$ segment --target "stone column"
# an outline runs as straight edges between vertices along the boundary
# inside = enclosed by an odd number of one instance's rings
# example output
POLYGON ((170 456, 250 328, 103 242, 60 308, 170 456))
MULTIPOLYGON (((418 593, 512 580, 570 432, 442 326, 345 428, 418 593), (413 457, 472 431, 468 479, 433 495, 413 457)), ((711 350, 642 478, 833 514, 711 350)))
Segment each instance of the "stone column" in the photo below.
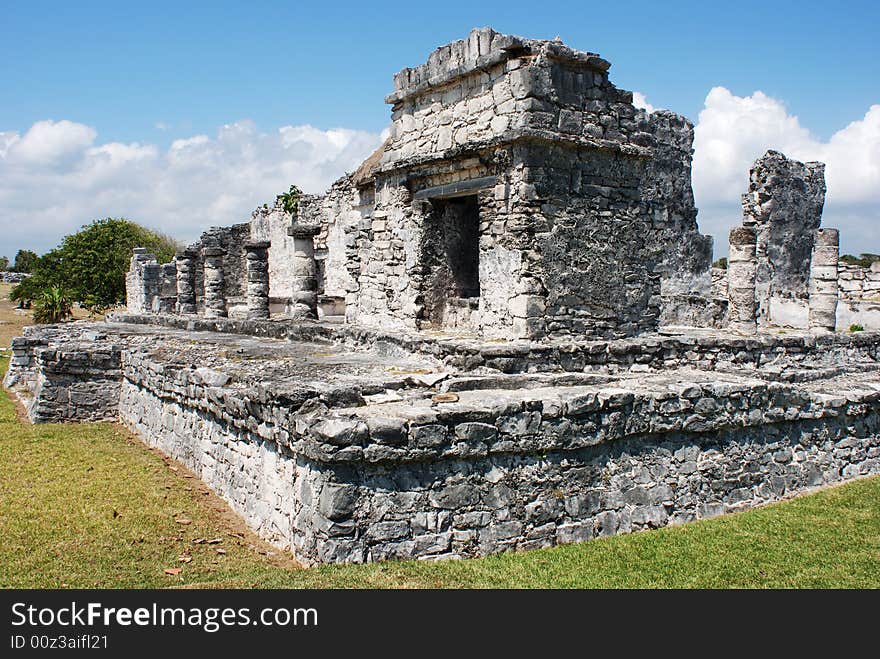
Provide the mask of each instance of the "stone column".
POLYGON ((179 314, 196 314, 195 279, 194 262, 196 255, 193 251, 186 249, 178 252, 175 257, 177 268, 177 299, 176 312, 179 314))
POLYGON ((126 288, 127 310, 132 313, 150 313, 154 311, 153 307, 160 292, 161 268, 152 254, 148 253, 146 248, 134 247, 129 271, 126 275, 126 288))
POLYGON ((834 331, 836 327, 836 312, 838 301, 838 271, 839 249, 839 230, 831 228, 821 228, 816 231, 810 269, 809 322, 809 329, 823 331, 834 331))
POLYGON ((175 313, 177 302, 177 279, 176 262, 172 262, 161 265, 161 280, 159 288, 158 309, 158 313, 175 313))
POLYGON ((316 226, 305 225, 295 222, 288 230, 288 235, 292 236, 294 245, 293 267, 292 296, 287 308, 287 315, 296 319, 317 319, 317 289, 316 266, 314 247, 314 237, 321 229, 316 226))
POLYGON ((247 318, 252 319, 268 319, 270 315, 269 310, 269 272, 268 249, 270 245, 270 241, 249 241, 243 246, 246 252, 247 274, 247 318))
POLYGON ((756 299, 755 295, 756 273, 756 231, 750 227, 738 227, 731 230, 729 238, 728 277, 728 329, 743 334, 754 334, 756 330, 756 299))
POLYGON ((204 271, 205 305, 204 314, 206 318, 216 318, 227 317, 223 263, 223 259, 226 251, 219 247, 205 247, 203 251, 204 263, 204 271))

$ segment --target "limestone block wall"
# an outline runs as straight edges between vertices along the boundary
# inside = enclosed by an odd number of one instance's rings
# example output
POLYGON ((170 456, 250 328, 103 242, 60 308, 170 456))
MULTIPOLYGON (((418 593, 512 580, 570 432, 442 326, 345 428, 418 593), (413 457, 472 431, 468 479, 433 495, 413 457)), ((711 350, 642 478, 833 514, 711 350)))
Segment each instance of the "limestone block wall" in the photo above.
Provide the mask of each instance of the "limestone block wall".
POLYGON ((206 383, 195 373, 179 370, 157 376, 150 361, 136 354, 126 354, 122 367, 126 376, 120 386, 119 415, 123 423, 140 435, 147 444, 184 463, 234 509, 260 535, 282 549, 291 549, 294 520, 301 507, 298 485, 302 468, 290 450, 288 433, 285 426, 289 410, 283 406, 290 401, 244 400, 229 389, 206 383))
POLYGON ((284 211, 278 201, 271 207, 258 207, 252 214, 250 222, 250 236, 252 240, 270 241, 269 256, 269 289, 270 307, 273 312, 282 312, 287 301, 292 296, 293 266, 293 238, 286 233, 293 220, 288 212, 284 211))
POLYGON ((466 144, 487 141, 510 130, 528 127, 578 134, 611 141, 621 141, 619 118, 607 112, 601 122, 596 111, 559 113, 559 108, 549 107, 546 102, 579 103, 583 100, 604 99, 631 103, 631 94, 618 90, 607 81, 609 63, 597 55, 572 50, 560 42, 537 41, 499 34, 488 28, 472 31, 468 39, 453 42, 434 51, 425 64, 403 70, 394 76, 395 91, 385 99, 394 106, 390 142, 382 158, 382 164, 443 153, 466 144))
POLYGON ((303 491, 319 508, 296 527, 295 552, 305 562, 359 562, 392 558, 480 556, 507 550, 537 548, 698 519, 774 501, 807 488, 880 471, 877 402, 848 404, 844 398, 811 401, 774 389, 749 391, 750 405, 744 405, 744 392, 704 383, 662 393, 656 397, 615 389, 592 392, 565 391, 560 397, 495 397, 490 413, 474 411, 472 404, 420 410, 403 418, 373 416, 369 413, 314 423, 300 449, 313 474, 303 482, 303 491))
POLYGON ((688 294, 662 295, 660 325, 666 327, 716 328, 720 329, 725 327, 727 323, 728 301, 723 298, 708 296, 688 294))
POLYGON ((160 374, 146 361, 126 357, 120 409, 125 422, 154 445, 186 463, 268 539, 292 550, 303 563, 376 561, 393 558, 478 556, 508 550, 541 547, 697 519, 774 501, 807 488, 880 472, 880 394, 862 389, 843 395, 812 394, 781 385, 756 382, 680 381, 647 390, 604 386, 508 391, 463 391, 457 404, 393 405, 329 410, 308 405, 290 419, 290 406, 230 387, 212 387, 170 368, 160 374))
POLYGON ((837 309, 837 327, 843 331, 854 325, 859 325, 868 330, 875 330, 880 329, 880 263, 875 263, 866 268, 841 261, 838 265, 838 277, 839 299, 837 309))
POLYGON ((710 272, 711 278, 711 296, 714 298, 719 298, 726 299, 728 294, 728 273, 727 268, 712 267, 710 272))
POLYGON ((443 254, 440 245, 446 233, 442 228, 442 212, 427 199, 414 198, 424 189, 466 181, 491 178, 494 170, 483 161, 497 159, 507 164, 511 158, 507 149, 499 149, 483 158, 466 158, 414 177, 408 186, 401 186, 397 176, 378 176, 373 210, 347 236, 347 264, 355 279, 355 294, 348 297, 346 310, 347 320, 372 327, 411 329, 435 329, 439 327, 458 327, 490 337, 524 336, 543 333, 543 302, 531 306, 531 296, 543 290, 537 279, 528 276, 523 238, 528 228, 528 216, 518 204, 523 168, 516 168, 497 175, 494 183, 473 192, 479 217, 477 234, 479 298, 454 298, 440 276, 445 270, 446 259, 454 259, 457 253, 443 254))
POLYGON ((324 296, 353 300, 353 296, 359 291, 355 275, 358 255, 356 243, 358 231, 371 229, 371 218, 374 197, 372 185, 360 189, 355 185, 352 175, 345 175, 335 182, 324 195, 314 198, 314 202, 301 210, 301 221, 308 224, 318 224, 322 229, 315 238, 315 247, 319 268, 319 293, 324 296))
POLYGON ((204 277, 205 263, 204 249, 209 248, 219 248, 224 250, 222 263, 223 283, 223 296, 226 300, 227 312, 231 317, 244 318, 247 314, 246 290, 247 286, 246 251, 244 246, 251 236, 250 223, 242 223, 226 227, 214 227, 203 233, 199 240, 186 248, 195 255, 191 264, 193 275, 197 312, 204 313, 205 305, 205 281, 204 277))
POLYGON ((839 297, 840 301, 872 301, 880 303, 880 262, 876 262, 867 267, 855 265, 840 261, 838 265, 838 277, 839 297))
MULTIPOLYGON (((530 363, 590 371, 590 359, 599 372, 539 380, 535 375, 452 377, 441 390, 457 392, 456 402, 437 404, 429 397, 351 407, 351 392, 293 390, 232 380, 221 371, 163 362, 142 349, 126 348, 86 327, 79 341, 65 341, 64 327, 35 328, 16 347, 34 359, 18 366, 35 374, 30 412, 35 421, 119 418, 151 444, 185 463, 239 512, 251 527, 280 547, 290 548, 303 563, 372 561, 390 558, 477 556, 508 550, 540 547, 707 517, 775 500, 807 488, 880 472, 880 386, 869 368, 879 360, 876 333, 748 339, 672 337, 583 344, 580 354, 534 343, 548 354, 520 354, 521 364, 510 354, 484 347, 483 366, 527 372, 530 363), (610 381, 613 363, 645 375, 610 381), (859 365, 846 378, 810 383, 837 374, 842 364, 859 365), (751 363, 764 379, 777 374, 778 382, 745 377, 743 367, 751 363), (669 370, 674 365, 713 369, 718 373, 669 370), (656 361, 664 373, 647 374, 656 361)), ((238 326, 245 321, 222 319, 213 322, 238 326)))
POLYGON ((3 385, 10 388, 17 387, 21 388, 32 393, 36 386, 37 372, 36 349, 47 345, 47 339, 40 337, 19 336, 12 339, 11 344, 12 355, 7 372, 4 376, 3 385))
POLYGON ((755 162, 750 172, 749 191, 743 195, 743 225, 756 230, 756 297, 759 325, 783 326, 801 328, 808 327, 808 307, 810 263, 814 240, 814 232, 819 228, 825 196, 824 164, 815 162, 803 163, 789 159, 779 152, 769 151, 755 162))
POLYGON ((395 182, 376 181, 375 207, 369 218, 358 224, 357 234, 353 234, 351 250, 356 252, 356 256, 351 262, 356 280, 356 295, 346 300, 346 321, 371 327, 379 327, 416 329, 420 310, 417 305, 417 290, 410 280, 420 272, 418 244, 421 237, 420 219, 414 216, 411 192, 395 182))
POLYGON ((162 266, 158 264, 155 256, 148 253, 145 248, 135 248, 130 263, 129 270, 126 274, 126 302, 128 310, 134 313, 150 313, 158 310, 163 278, 162 266))
MULTIPOLYGON (((655 240, 660 241, 663 258, 663 269, 661 281, 661 293, 665 295, 682 295, 711 297, 711 265, 713 249, 713 238, 700 234, 691 181, 694 129, 690 121, 674 112, 659 110, 649 114, 640 109, 635 116, 638 120, 647 122, 647 130, 653 137, 653 156, 649 159, 641 187, 643 201, 647 204, 646 213, 650 216, 655 240)), ((698 308, 707 304, 700 302, 698 308)))
POLYGON ((579 335, 610 338, 654 331, 659 324, 660 304, 660 283, 663 258, 662 245, 657 241, 650 216, 644 210, 640 189, 646 161, 619 153, 600 151, 586 153, 576 150, 533 147, 528 150, 524 165, 527 169, 526 179, 535 186, 539 210, 533 221, 537 258, 530 266, 539 276, 547 292, 546 305, 547 332, 550 336, 579 335))
POLYGON ((57 343, 51 339, 63 332, 62 326, 49 327, 47 336, 33 331, 31 336, 13 338, 13 357, 3 382, 4 386, 12 388, 19 393, 32 422, 98 421, 118 419, 119 390, 122 378, 120 363, 122 347, 107 340, 106 335, 90 331, 79 337, 87 341, 62 341, 57 343))

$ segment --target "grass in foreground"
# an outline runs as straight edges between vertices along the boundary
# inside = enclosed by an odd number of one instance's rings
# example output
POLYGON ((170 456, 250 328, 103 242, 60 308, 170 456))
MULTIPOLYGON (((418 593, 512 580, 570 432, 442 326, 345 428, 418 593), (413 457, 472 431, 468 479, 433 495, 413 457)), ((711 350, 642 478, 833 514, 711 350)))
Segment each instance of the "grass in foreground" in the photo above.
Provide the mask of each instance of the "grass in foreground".
MULTIPOLYGON (((263 544, 212 494, 182 467, 152 451, 115 424, 23 425, 7 392, 0 392, 0 587, 166 587, 170 586, 318 588, 483 587, 527 588, 538 587, 880 587, 880 477, 866 479, 765 508, 683 526, 537 551, 442 563, 407 562, 300 569, 287 555, 263 544), (181 573, 169 576, 164 570, 177 568, 181 573), (215 544, 192 540, 221 540, 215 544)), ((5 371, 6 359, 0 358, 0 373, 5 371)))

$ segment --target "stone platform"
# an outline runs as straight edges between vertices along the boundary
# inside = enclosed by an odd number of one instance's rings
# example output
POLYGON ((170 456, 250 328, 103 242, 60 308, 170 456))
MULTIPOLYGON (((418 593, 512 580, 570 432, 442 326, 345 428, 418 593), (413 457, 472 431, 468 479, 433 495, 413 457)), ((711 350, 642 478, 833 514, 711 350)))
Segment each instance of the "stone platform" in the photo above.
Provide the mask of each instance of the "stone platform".
POLYGON ((490 341, 453 333, 385 333, 329 323, 118 314, 108 322, 32 327, 13 342, 14 359, 4 382, 25 401, 33 421, 119 419, 151 445, 184 462, 268 540, 292 551, 302 563, 373 561, 394 558, 453 558, 553 545, 708 517, 780 499, 813 487, 880 472, 880 334, 763 334, 747 339, 716 331, 658 334, 617 341, 490 341))

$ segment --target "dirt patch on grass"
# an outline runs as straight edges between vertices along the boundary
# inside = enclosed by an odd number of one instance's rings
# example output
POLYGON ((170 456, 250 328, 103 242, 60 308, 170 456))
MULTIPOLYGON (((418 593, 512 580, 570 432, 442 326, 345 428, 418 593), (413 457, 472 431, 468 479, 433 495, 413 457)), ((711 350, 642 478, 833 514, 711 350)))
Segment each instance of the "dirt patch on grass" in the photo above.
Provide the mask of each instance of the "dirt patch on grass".
MULTIPOLYGON (((222 499, 182 463, 164 454, 158 449, 147 446, 133 433, 120 424, 114 424, 125 437, 127 442, 131 445, 150 452, 163 462, 167 469, 168 477, 176 482, 180 488, 197 493, 201 498, 202 506, 211 519, 212 526, 218 530, 221 535, 228 537, 248 548, 254 553, 262 556, 273 566, 284 569, 303 569, 302 565, 297 562, 290 553, 274 547, 257 536, 245 523, 243 519, 234 512, 226 502, 222 499)), ((184 587, 200 587, 202 584, 188 584, 184 587)))

